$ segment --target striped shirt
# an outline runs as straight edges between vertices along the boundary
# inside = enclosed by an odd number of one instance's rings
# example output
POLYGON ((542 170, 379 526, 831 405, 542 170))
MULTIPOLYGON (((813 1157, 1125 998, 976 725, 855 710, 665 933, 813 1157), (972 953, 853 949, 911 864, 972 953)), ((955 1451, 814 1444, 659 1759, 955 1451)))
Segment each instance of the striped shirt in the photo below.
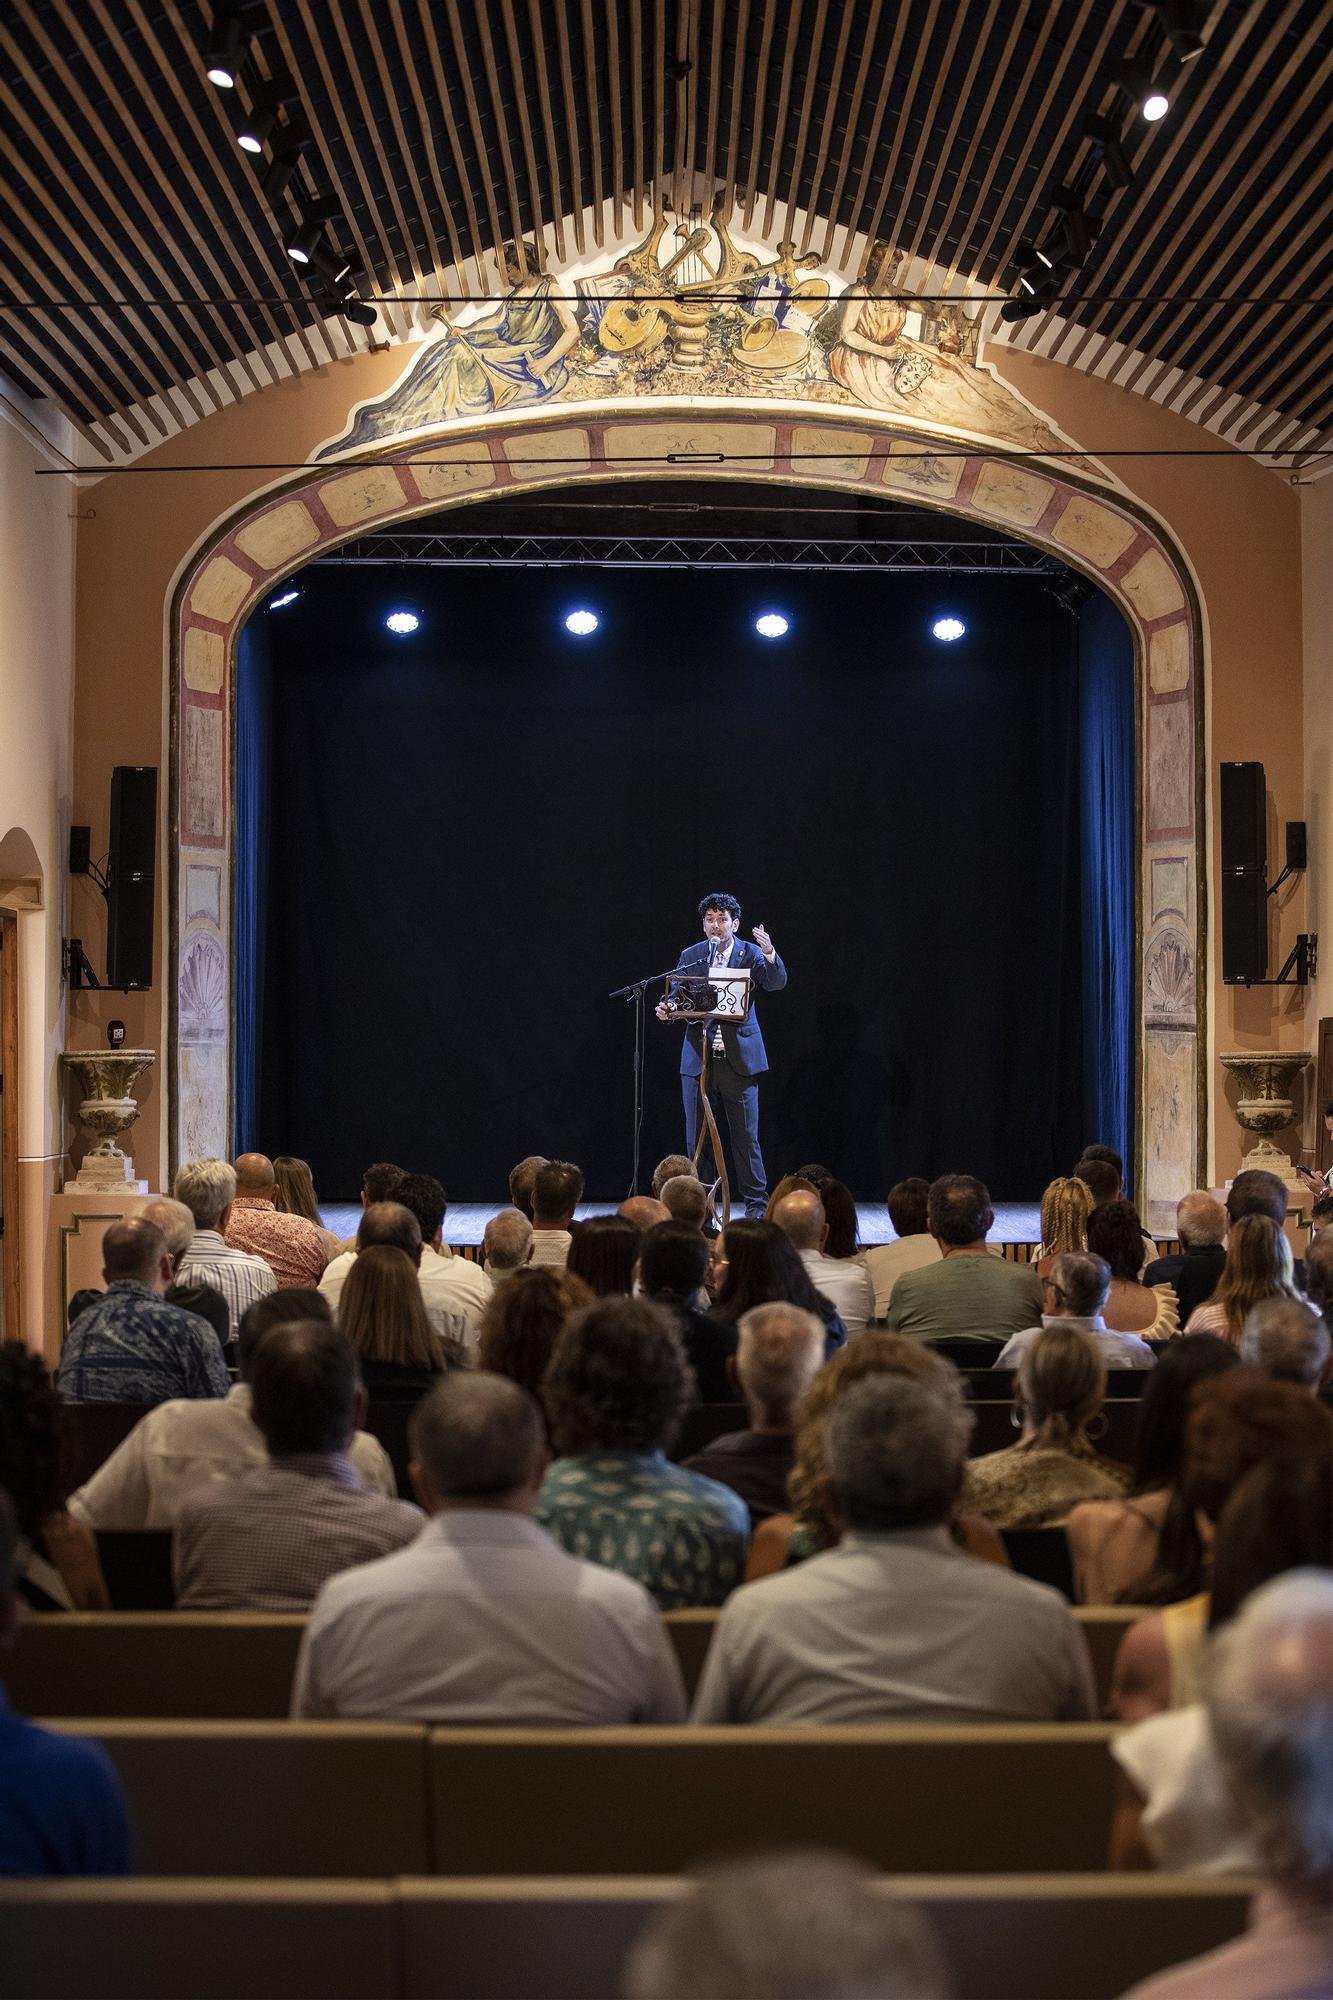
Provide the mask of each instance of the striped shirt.
POLYGON ((271 1267, 262 1259, 228 1245, 218 1230, 198 1229, 192 1238, 177 1275, 177 1282, 186 1285, 210 1285, 219 1292, 227 1304, 229 1338, 235 1338, 239 1321, 251 1304, 276 1289, 278 1281, 271 1267))
POLYGON ((177 1398, 224 1398, 232 1386, 217 1334, 207 1321, 163 1299, 148 1285, 138 1280, 115 1280, 106 1292, 75 1320, 66 1337, 59 1364, 58 1385, 62 1399, 72 1402, 110 1402, 149 1406, 177 1398))
POLYGON ((342 1571, 393 1552, 415 1539, 425 1519, 416 1506, 366 1492, 350 1460, 343 1454, 302 1453, 279 1456, 236 1479, 205 1487, 186 1497, 178 1514, 173 1551, 177 1609, 299 1613, 308 1609, 325 1580, 342 1571))
POLYGON ((270 1198, 252 1195, 235 1196, 225 1239, 230 1246, 259 1257, 271 1267, 281 1288, 316 1288, 330 1257, 325 1232, 301 1216, 278 1211, 270 1198))

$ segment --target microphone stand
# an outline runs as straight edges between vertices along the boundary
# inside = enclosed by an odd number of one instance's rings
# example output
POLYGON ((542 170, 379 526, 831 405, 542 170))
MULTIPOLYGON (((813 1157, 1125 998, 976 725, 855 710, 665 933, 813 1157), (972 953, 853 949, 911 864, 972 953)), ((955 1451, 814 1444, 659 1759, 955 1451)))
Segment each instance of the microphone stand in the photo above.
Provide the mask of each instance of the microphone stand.
POLYGON ((612 1000, 622 998, 635 1008, 635 1031, 633 1065, 633 1100, 632 1179, 627 1198, 638 1193, 644 1082, 644 1058, 646 1042, 645 1002, 647 987, 670 977, 679 967, 647 976, 613 991, 607 997, 612 1000))

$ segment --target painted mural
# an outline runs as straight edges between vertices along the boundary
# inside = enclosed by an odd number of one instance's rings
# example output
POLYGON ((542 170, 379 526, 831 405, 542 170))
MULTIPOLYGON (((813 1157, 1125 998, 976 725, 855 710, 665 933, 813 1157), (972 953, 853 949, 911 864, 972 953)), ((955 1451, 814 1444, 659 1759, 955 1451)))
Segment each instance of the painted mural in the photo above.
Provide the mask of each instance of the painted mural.
POLYGON ((467 418, 483 418, 519 408, 611 398, 777 397, 859 408, 1031 452, 1068 448, 1068 441, 997 377, 981 356, 980 305, 968 312, 968 300, 919 301, 899 287, 906 256, 890 242, 874 242, 858 279, 835 296, 835 279, 788 240, 762 252, 737 246, 723 217, 675 221, 663 212, 637 247, 584 276, 551 275, 528 243, 500 253, 507 294, 497 308, 470 318, 439 305, 428 309, 439 329, 388 395, 359 407, 346 431, 316 455, 327 458, 467 418))

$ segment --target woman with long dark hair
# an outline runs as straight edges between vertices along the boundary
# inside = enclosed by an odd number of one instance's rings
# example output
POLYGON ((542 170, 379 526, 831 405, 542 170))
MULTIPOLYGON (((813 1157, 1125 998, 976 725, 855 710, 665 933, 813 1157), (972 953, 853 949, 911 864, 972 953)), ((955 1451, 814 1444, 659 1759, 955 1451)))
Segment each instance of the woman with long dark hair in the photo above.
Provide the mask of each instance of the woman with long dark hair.
POLYGON ((20 1537, 15 1564, 17 1593, 32 1609, 43 1610, 109 1610, 110 1602, 91 1529, 67 1510, 61 1463, 61 1403, 43 1362, 17 1342, 0 1343, 0 1486, 9 1494, 20 1537))
POLYGON ((728 1223, 713 1253, 713 1318, 735 1327, 744 1313, 755 1306, 776 1302, 789 1303, 815 1313, 824 1325, 830 1351, 846 1342, 847 1328, 830 1300, 817 1291, 799 1255, 780 1228, 770 1221, 744 1218, 728 1223))
POLYGON ((591 1217, 573 1227, 566 1268, 586 1283, 595 1297, 629 1296, 633 1289, 634 1275, 640 1249, 640 1232, 627 1218, 617 1215, 591 1217))

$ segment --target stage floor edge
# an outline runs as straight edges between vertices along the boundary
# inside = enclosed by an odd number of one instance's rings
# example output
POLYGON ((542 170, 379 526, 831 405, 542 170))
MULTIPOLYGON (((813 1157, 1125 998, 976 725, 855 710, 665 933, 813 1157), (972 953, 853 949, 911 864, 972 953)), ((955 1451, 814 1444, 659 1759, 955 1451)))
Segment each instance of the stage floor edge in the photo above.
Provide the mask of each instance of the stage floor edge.
MULTIPOLYGON (((444 1238, 454 1248, 479 1245, 485 1228, 503 1204, 497 1203, 451 1202, 445 1219, 444 1238)), ((1037 1243, 1040 1239, 1040 1212, 1038 1203, 995 1203, 995 1223, 988 1240, 997 1243, 1037 1243)), ((873 1204, 858 1204, 859 1239, 864 1247, 893 1240, 895 1235, 884 1208, 873 1204)), ((362 1213, 359 1205, 346 1203, 321 1204, 325 1225, 342 1239, 354 1236, 362 1213)), ((577 1219, 616 1212, 617 1202, 591 1202, 578 1208, 577 1219)))

